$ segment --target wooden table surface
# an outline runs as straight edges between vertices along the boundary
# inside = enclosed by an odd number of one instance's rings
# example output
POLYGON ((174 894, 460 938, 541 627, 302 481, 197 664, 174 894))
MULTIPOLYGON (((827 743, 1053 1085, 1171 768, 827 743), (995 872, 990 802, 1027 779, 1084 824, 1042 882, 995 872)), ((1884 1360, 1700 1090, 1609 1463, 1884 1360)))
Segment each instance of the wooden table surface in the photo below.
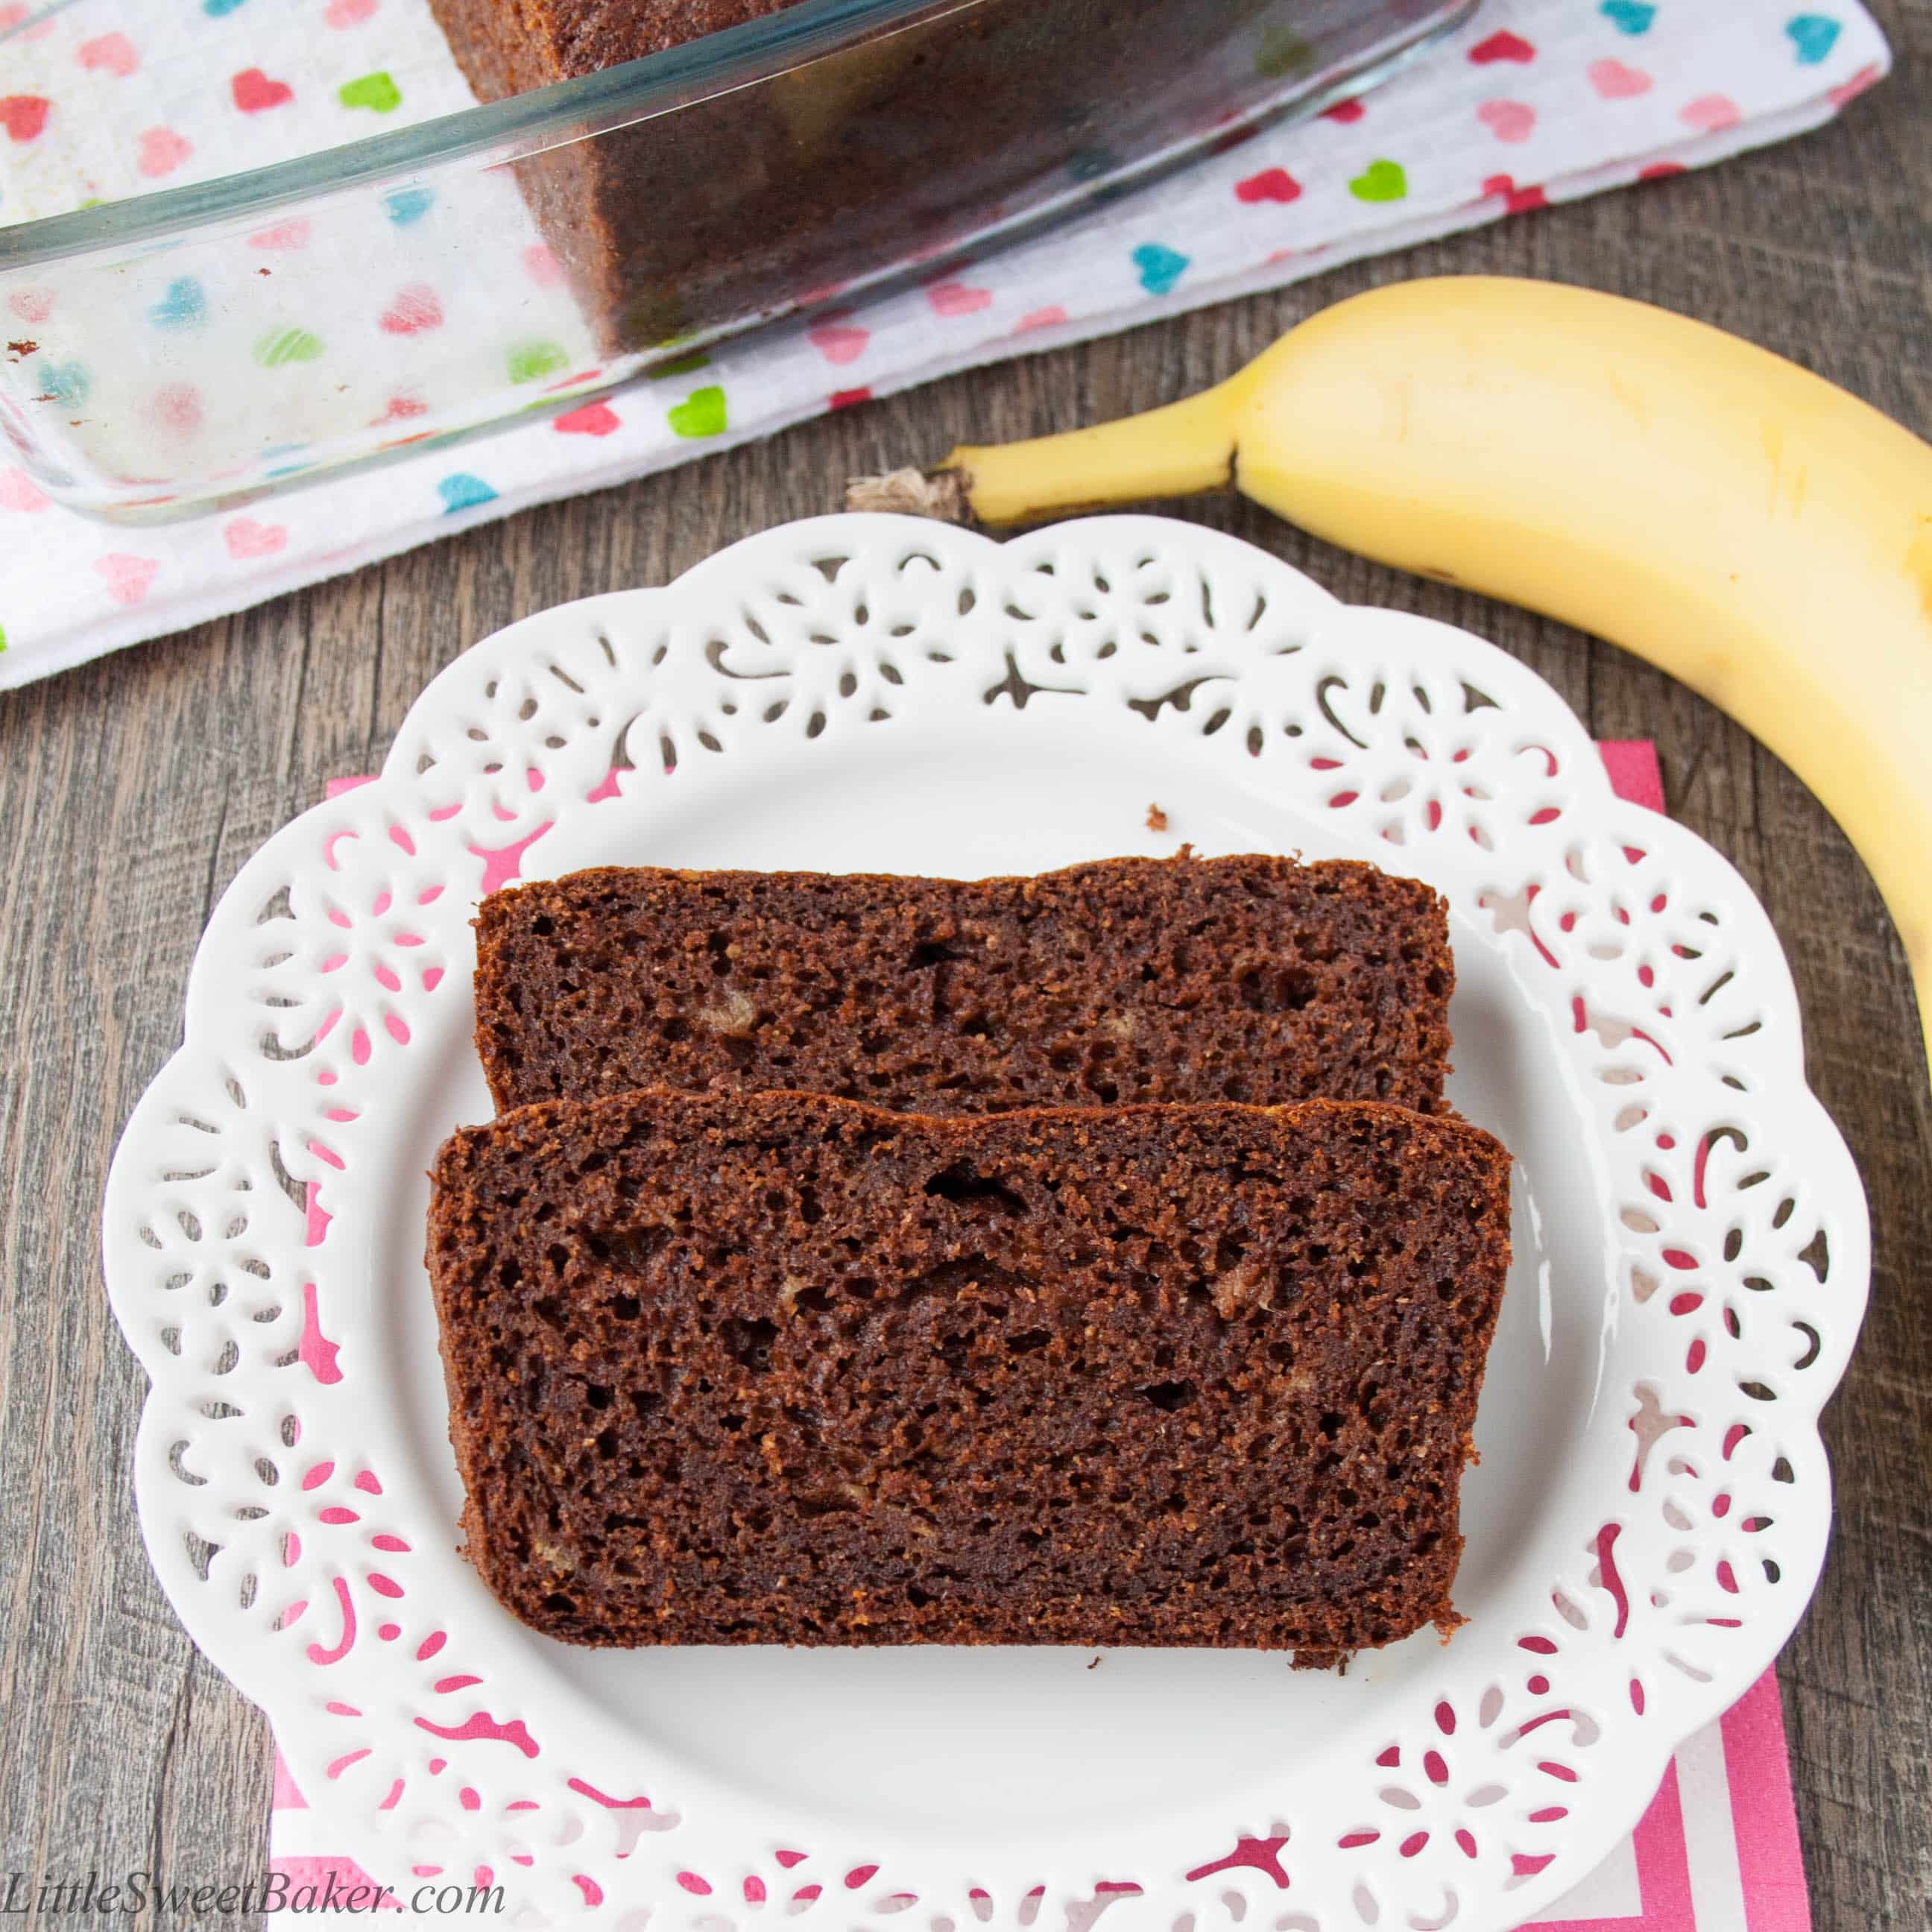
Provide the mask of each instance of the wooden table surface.
MULTIPOLYGON (((110 1150, 134 1100, 178 1041, 184 975, 213 898, 256 847, 341 773, 374 770, 422 684, 466 643, 546 605, 614 587, 660 583, 739 536, 836 504, 844 477, 975 441, 1032 434, 1162 403, 1228 374, 1310 308, 1377 281, 1448 270, 1544 275, 1644 297, 1751 337, 1826 374, 1924 435, 1932 425, 1932 0, 1875 0, 1901 70, 1828 130, 1694 176, 1571 205, 1117 338, 968 375, 620 490, 542 508, 0 698, 0 1162, 6 1301, 0 1320, 0 1810, 5 1870, 165 1868, 187 1880, 227 1880, 264 1868, 269 1756, 258 1715, 191 1648, 150 1574, 133 1516, 128 1468, 145 1382, 109 1318, 97 1262, 98 1203, 110 1150)), ((1876 1250, 1871 1308, 1861 1348, 1826 1420, 1838 1480, 1838 1534, 1820 1593, 1780 1666, 1814 1916, 1823 1932, 1924 1924, 1932 1862, 1932 1106, 1904 954, 1862 865, 1804 788, 1726 718, 1660 674, 1558 625, 1334 552, 1244 504, 1174 506, 1283 556, 1349 598, 1424 612, 1486 634, 1551 680, 1599 736, 1657 740, 1671 811, 1738 864, 1775 920, 1803 995, 1812 1082, 1848 1136, 1869 1188, 1876 1250)))

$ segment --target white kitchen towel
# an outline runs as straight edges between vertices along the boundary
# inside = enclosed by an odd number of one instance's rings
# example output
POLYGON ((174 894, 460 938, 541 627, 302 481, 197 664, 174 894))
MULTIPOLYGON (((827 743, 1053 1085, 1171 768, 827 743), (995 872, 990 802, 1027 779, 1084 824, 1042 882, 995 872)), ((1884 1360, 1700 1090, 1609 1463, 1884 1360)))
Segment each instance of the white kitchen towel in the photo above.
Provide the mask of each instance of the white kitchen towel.
MULTIPOLYGON (((0 688, 232 610, 531 504, 609 484, 957 370, 1112 332, 1529 208, 1706 164, 1818 125, 1888 70, 1886 42, 1857 0, 1486 0, 1474 21, 1387 87, 1305 123, 1272 129, 1046 236, 972 264, 950 264, 920 287, 848 308, 833 304, 680 365, 677 373, 513 425, 458 448, 432 449, 269 497, 249 510, 143 527, 106 526, 52 504, 22 469, 0 465, 0 688)), ((112 29, 82 3, 0 45, 0 220, 48 212, 76 188, 105 198, 328 146, 365 120, 420 118, 466 97, 422 0, 314 0, 280 9, 208 0, 191 16, 172 0, 125 0, 112 29), (184 58, 178 34, 205 31, 226 36, 218 58, 184 58)), ((320 326, 305 317, 262 356, 342 355, 406 338, 433 368, 444 291, 411 282, 320 326)), ((552 287, 555 267, 518 218, 476 243, 483 266, 552 287)), ((191 320, 199 290, 166 288, 145 313, 156 328, 191 320)), ((14 287, 5 320, 31 331, 40 296, 14 287)), ((386 212, 391 224, 434 221, 449 212, 418 200, 386 212)), ((303 246, 299 220, 263 231, 265 250, 303 246)), ((0 0, 0 31, 24 17, 25 0, 0 0)), ((546 374, 574 365, 541 341, 546 374)))

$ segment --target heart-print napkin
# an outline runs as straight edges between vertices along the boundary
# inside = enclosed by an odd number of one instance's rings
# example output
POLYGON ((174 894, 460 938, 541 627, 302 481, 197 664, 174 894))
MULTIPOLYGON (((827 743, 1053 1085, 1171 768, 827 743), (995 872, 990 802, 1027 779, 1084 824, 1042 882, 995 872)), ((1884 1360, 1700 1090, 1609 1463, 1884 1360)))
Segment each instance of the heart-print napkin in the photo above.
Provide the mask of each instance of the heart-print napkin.
MULTIPOLYGON (((1678 1748, 1658 1795, 1633 1834, 1526 1932, 1810 1932, 1808 1897, 1797 1832, 1780 1695, 1774 1671, 1767 1671, 1731 1710, 1678 1748)), ((271 1868, 286 1881, 292 1900, 314 1904, 373 1887, 371 1877, 340 1850, 325 1820, 313 1812, 278 1754, 271 1814, 271 1868)), ((1620 796, 1661 812, 1666 802, 1654 744, 1637 741, 1604 741, 1599 746, 1612 787, 1620 796)), ((1106 1892, 1070 1912, 1066 1932, 1085 1932, 1112 1901, 1106 1892)), ((368 1915, 320 1908, 303 1924, 367 1924, 368 1915)), ((354 777, 331 782, 330 796, 369 781, 354 777)), ((438 1915, 403 1907, 400 1916, 428 1919, 438 1915)), ((628 1918, 612 1932, 633 1932, 628 1918)))
MULTIPOLYGON (((18 467, 0 470, 0 688, 227 612, 533 503, 605 485, 967 367, 1103 334, 1540 206, 1708 164, 1818 125, 1888 70, 1886 42, 1856 0, 1486 0, 1471 23, 1386 87, 1304 123, 1272 129, 1045 237, 861 307, 830 306, 680 365, 677 374, 509 427, 488 438, 273 496, 249 511, 148 527, 107 526, 55 506, 18 467)), ((49 212, 79 178, 106 196, 322 147, 358 131, 445 110, 466 96, 422 0, 310 0, 274 8, 230 0, 128 0, 107 14, 82 0, 0 44, 0 222, 49 212), (190 60, 195 35, 219 44, 190 60)), ((410 285, 376 308, 358 286, 339 316, 297 318, 282 346, 290 355, 340 355, 346 379, 406 320, 409 340, 433 344, 447 291, 410 285)), ((480 268, 554 288, 555 270, 517 210, 476 232, 480 268)), ((130 327, 177 326, 186 290, 167 292, 130 327)), ((438 220, 436 208, 415 200, 387 212, 391 222, 438 220)), ((0 0, 0 32, 25 20, 28 0, 0 0)), ((272 231, 274 247, 304 245, 298 220, 272 231)))

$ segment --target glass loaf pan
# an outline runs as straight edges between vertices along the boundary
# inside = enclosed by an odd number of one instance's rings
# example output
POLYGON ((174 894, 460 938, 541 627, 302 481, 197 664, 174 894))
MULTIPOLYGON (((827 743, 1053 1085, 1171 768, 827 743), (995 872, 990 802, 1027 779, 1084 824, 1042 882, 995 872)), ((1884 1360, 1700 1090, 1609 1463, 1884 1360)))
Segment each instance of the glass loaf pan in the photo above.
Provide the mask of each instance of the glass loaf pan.
MULTIPOLYGON (((773 14, 606 70, 255 168, 0 226, 0 430, 35 482, 69 507, 118 521, 168 518, 228 503, 398 448, 476 431, 533 407, 564 406, 738 330, 993 246, 1178 164, 1261 120, 1359 91, 1471 13, 1476 0, 802 0, 773 14)), ((110 24, 89 0, 28 17, 40 34, 110 24)), ((29 53, 18 25, 0 29, 0 94, 29 53)), ((442 98, 467 92, 451 63, 442 98)))

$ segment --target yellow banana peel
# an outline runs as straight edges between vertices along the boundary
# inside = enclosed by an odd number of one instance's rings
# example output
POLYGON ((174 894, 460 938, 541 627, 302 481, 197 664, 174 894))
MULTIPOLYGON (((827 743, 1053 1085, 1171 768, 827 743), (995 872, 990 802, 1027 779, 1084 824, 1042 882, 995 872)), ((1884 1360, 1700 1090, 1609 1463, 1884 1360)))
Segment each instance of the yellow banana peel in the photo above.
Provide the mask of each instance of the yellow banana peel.
POLYGON ((1832 812, 1870 868, 1904 940, 1932 1054, 1932 447, 1865 404, 1798 366, 1724 332, 1646 304, 1565 285, 1502 278, 1420 279, 1369 292, 1315 314, 1225 383, 1141 416, 1010 446, 957 448, 930 479, 907 472, 854 504, 967 511, 990 525, 1231 485, 1315 535, 1382 561, 1544 612, 1633 650, 1711 699, 1780 756, 1832 812))

